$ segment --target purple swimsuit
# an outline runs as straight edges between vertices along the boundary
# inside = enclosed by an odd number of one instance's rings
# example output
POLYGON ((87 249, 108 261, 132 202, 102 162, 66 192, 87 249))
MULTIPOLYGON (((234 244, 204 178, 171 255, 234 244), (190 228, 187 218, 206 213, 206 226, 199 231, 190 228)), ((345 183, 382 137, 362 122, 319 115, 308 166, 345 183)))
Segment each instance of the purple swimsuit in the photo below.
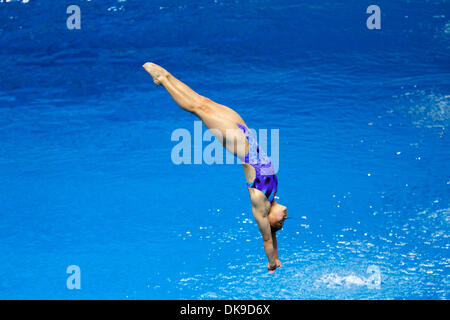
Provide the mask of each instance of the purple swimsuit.
POLYGON ((239 157, 241 161, 251 165, 255 170, 255 178, 253 182, 247 184, 248 187, 255 188, 264 193, 268 200, 272 203, 277 189, 278 181, 274 171, 272 163, 270 159, 263 150, 260 150, 255 137, 252 133, 246 126, 239 124, 236 125, 244 132, 249 144, 249 151, 244 158, 239 157))

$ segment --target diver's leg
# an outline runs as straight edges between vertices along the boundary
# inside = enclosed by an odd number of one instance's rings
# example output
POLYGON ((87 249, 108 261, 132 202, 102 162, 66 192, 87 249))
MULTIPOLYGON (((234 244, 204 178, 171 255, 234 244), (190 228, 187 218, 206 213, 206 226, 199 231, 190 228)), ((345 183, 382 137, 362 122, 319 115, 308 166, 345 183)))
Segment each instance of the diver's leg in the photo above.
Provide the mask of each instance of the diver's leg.
POLYGON ((164 86, 164 87, 180 107, 198 116, 204 123, 229 151, 236 155, 240 155, 248 149, 246 140, 242 133, 236 126, 237 123, 245 124, 241 117, 233 110, 198 94, 186 85, 177 79, 166 70, 158 65, 151 63, 145 63, 143 66, 147 72, 151 75, 155 84, 164 86))
POLYGON ((164 86, 165 88, 179 106, 185 110, 193 113, 205 103, 206 98, 198 94, 187 86, 176 85, 171 74, 163 68, 155 64, 151 63, 145 63, 143 66, 147 72, 151 75, 155 84, 164 86))
POLYGON ((200 113, 203 111, 214 111, 215 114, 227 118, 236 123, 244 123, 243 119, 241 118, 239 114, 230 108, 215 102, 195 92, 188 86, 176 78, 163 68, 153 63, 145 63, 143 66, 152 77, 156 85, 163 85, 168 92, 181 108, 193 113, 200 113))

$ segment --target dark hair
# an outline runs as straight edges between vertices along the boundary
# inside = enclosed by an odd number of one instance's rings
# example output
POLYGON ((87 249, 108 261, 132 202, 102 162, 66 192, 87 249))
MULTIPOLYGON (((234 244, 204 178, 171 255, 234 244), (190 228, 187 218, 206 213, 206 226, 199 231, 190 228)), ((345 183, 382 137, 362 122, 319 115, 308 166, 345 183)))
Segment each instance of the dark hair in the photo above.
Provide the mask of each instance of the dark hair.
POLYGON ((278 231, 282 229, 282 227, 280 226, 275 227, 271 225, 271 231, 272 233, 276 233, 278 231))

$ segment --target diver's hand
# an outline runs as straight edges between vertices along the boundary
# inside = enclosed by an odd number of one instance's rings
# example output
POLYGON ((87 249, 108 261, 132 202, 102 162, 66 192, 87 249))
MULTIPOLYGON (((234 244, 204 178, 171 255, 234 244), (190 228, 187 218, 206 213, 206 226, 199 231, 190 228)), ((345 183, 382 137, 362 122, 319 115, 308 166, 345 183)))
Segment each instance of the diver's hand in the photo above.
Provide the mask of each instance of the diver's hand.
POLYGON ((282 263, 277 259, 276 258, 276 263, 278 268, 281 268, 282 267, 282 263))
POLYGON ((270 274, 274 273, 277 267, 276 263, 273 265, 272 265, 269 263, 268 262, 267 269, 268 269, 270 274))
POLYGON ((281 262, 277 259, 275 259, 275 264, 271 265, 272 264, 268 263, 267 267, 269 271, 269 274, 273 274, 277 268, 281 268, 282 266, 281 262))
POLYGON ((269 274, 273 274, 277 268, 281 268, 282 266, 281 262, 277 259, 275 260, 275 264, 271 265, 272 264, 268 263, 267 267, 269 271, 269 274))

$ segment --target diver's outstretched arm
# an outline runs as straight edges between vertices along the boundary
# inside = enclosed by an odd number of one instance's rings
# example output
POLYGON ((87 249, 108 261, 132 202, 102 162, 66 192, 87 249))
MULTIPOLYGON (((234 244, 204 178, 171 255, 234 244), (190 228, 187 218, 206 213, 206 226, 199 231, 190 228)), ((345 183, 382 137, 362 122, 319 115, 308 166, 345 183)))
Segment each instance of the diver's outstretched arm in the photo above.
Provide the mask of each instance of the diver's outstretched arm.
POLYGON ((274 256, 277 266, 278 267, 282 267, 282 265, 280 261, 279 261, 277 249, 277 243, 276 232, 272 232, 272 237, 274 252, 274 256))
POLYGON ((268 261, 267 267, 270 273, 275 272, 276 268, 280 266, 276 251, 276 239, 277 238, 273 239, 274 233, 271 232, 271 227, 268 218, 268 213, 270 209, 266 207, 264 201, 260 201, 260 197, 251 197, 253 215, 257 224, 263 239, 263 245, 268 261))

